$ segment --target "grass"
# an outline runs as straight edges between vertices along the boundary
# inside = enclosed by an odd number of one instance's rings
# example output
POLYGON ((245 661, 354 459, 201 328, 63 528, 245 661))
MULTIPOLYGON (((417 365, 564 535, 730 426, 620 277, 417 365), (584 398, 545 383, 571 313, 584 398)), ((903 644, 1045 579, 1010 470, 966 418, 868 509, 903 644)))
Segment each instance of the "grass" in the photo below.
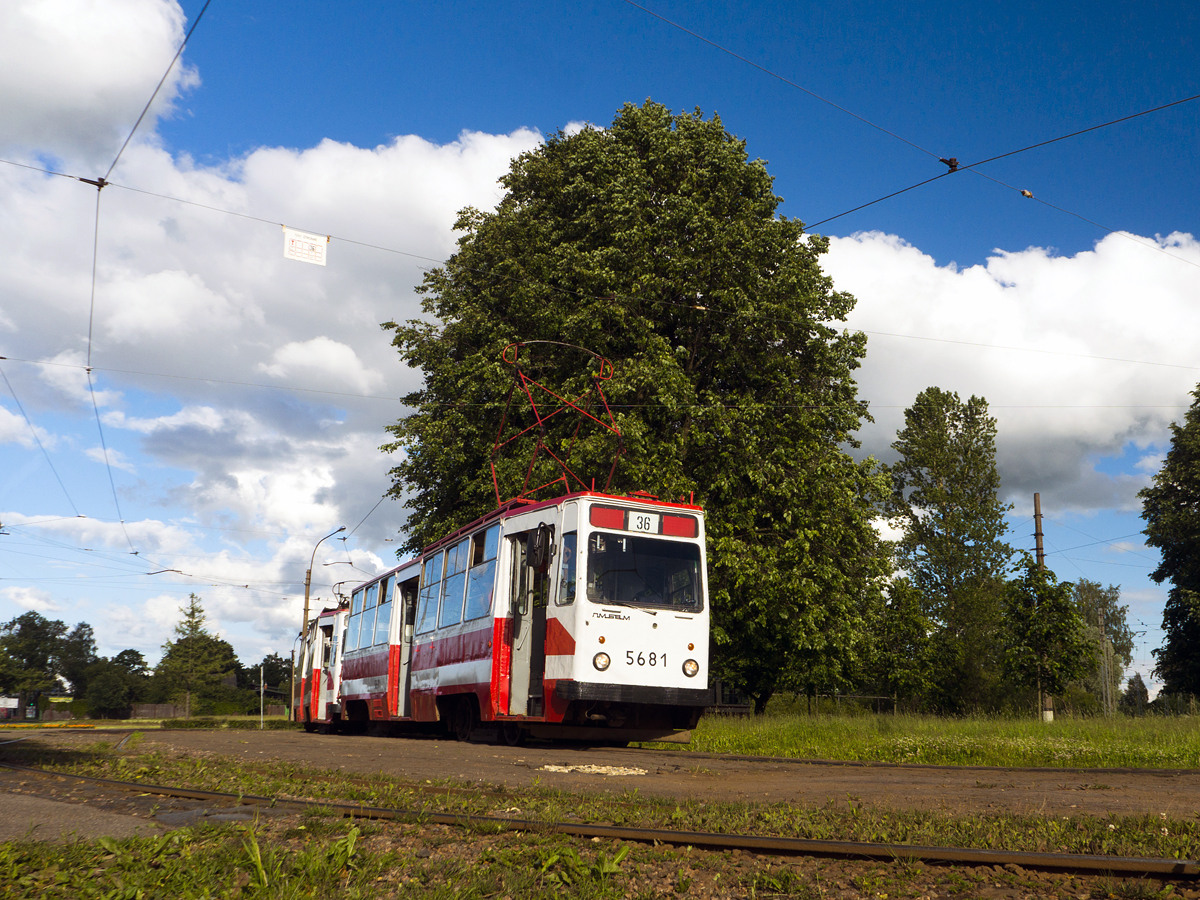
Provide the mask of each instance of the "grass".
POLYGON ((839 716, 810 716, 792 714, 742 718, 719 716, 703 717, 685 751, 881 762, 1013 767, 1110 768, 1200 768, 1200 722, 1190 717, 1057 718, 1053 723, 1005 718, 946 719, 913 715, 839 716))
MULTIPOLYGON (((581 795, 536 786, 519 790, 448 782, 434 785, 378 775, 351 775, 276 761, 168 754, 146 749, 136 735, 123 741, 57 750, 51 741, 13 744, 3 751, 8 760, 80 774, 257 795, 343 801, 413 810, 408 822, 358 822, 319 813, 268 817, 249 826, 232 824, 183 829, 158 837, 64 845, 0 843, 0 870, 7 874, 0 895, 18 898, 253 897, 500 897, 843 896, 900 897, 950 893, 974 897, 981 887, 1002 883, 1021 895, 1159 897, 1170 889, 1159 882, 1092 882, 1052 891, 1028 873, 981 869, 934 870, 919 864, 774 859, 665 846, 630 845, 482 828, 463 829, 431 825, 424 811, 618 824, 643 827, 879 842, 1195 859, 1200 855, 1200 822, 1150 815, 1103 818, 888 812, 846 798, 819 806, 663 800, 637 793, 581 795)), ((1179 760, 1194 752, 1196 725, 1185 720, 1017 722, 1013 721, 942 721, 910 717, 848 718, 780 716, 756 720, 712 719, 701 724, 694 749, 853 759, 895 759, 917 747, 917 760, 1007 765, 1054 759, 1062 766, 1085 760, 1160 761, 1150 750, 1164 746, 1179 760)))

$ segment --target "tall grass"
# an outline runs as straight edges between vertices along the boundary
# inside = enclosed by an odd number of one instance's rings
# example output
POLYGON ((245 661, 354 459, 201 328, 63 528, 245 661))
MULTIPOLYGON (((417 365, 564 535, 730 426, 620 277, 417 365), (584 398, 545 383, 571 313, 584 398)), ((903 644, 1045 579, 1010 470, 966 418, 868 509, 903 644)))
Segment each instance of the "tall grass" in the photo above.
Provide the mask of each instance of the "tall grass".
POLYGON ((1086 768, 1200 768, 1200 720, 1187 717, 1058 719, 1050 724, 1032 719, 973 718, 951 719, 909 715, 843 716, 782 714, 753 717, 710 716, 702 719, 692 738, 691 751, 802 758, 949 765, 1086 768))

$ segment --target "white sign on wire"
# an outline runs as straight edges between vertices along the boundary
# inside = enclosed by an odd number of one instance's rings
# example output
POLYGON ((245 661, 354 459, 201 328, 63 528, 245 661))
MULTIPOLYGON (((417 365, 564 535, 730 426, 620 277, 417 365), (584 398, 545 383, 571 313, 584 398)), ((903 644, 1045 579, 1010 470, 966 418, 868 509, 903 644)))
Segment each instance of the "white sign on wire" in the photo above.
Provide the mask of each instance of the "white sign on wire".
POLYGON ((326 253, 329 240, 328 236, 311 234, 284 226, 284 254, 285 258, 296 260, 322 266, 326 266, 326 253))

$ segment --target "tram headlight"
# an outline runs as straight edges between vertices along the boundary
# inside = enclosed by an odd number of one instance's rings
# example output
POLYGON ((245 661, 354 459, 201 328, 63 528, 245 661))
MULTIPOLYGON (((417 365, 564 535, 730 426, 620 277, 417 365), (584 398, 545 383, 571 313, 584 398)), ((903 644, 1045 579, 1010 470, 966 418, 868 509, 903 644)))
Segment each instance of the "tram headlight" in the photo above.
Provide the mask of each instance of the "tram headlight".
POLYGON ((699 665, 697 661, 693 659, 687 659, 683 664, 682 669, 685 676, 690 677, 696 676, 699 670, 699 665))
POLYGON ((596 669, 600 671, 605 671, 610 666, 611 660, 608 654, 603 652, 598 652, 593 658, 593 664, 596 669))

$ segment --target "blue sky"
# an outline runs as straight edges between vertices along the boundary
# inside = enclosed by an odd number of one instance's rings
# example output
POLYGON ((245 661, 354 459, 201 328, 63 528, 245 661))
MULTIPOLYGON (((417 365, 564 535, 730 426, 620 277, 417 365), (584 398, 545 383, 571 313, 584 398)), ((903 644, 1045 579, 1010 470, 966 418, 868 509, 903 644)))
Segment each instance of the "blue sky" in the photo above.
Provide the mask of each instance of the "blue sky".
POLYGON ((1200 101, 1192 101, 948 176, 845 216, 845 211, 948 171, 939 156, 970 164, 1200 93, 1195 64, 1200 12, 1193 5, 880 3, 493 2, 293 4, 213 2, 98 199, 95 187, 41 170, 92 178, 105 174, 203 2, 10 0, 0 8, 0 247, 0 367, 0 619, 28 610, 94 626, 103 654, 133 646, 155 661, 190 590, 246 662, 289 649, 299 621, 304 571, 320 537, 347 525, 315 552, 314 597, 389 564, 404 512, 382 496, 389 460, 377 450, 415 376, 396 359, 378 322, 417 314, 413 285, 453 248, 455 210, 494 205, 508 160, 559 130, 607 124, 622 104, 652 99, 675 109, 716 113, 773 175, 783 211, 833 238, 825 269, 859 301, 850 323, 871 338, 859 385, 876 418, 863 430, 864 450, 886 460, 904 409, 928 385, 986 397, 999 423, 999 467, 1013 511, 1013 544, 1032 549, 1032 492, 1041 492, 1048 559, 1060 577, 1120 585, 1138 638, 1135 666, 1149 672, 1165 593, 1146 579, 1158 557, 1142 545, 1136 492, 1159 467, 1171 421, 1180 419, 1200 374, 1195 308, 1200 267, 1195 157, 1200 101), (327 268, 282 259, 281 223, 331 236, 327 268), (86 389, 89 357, 97 404, 86 389))

